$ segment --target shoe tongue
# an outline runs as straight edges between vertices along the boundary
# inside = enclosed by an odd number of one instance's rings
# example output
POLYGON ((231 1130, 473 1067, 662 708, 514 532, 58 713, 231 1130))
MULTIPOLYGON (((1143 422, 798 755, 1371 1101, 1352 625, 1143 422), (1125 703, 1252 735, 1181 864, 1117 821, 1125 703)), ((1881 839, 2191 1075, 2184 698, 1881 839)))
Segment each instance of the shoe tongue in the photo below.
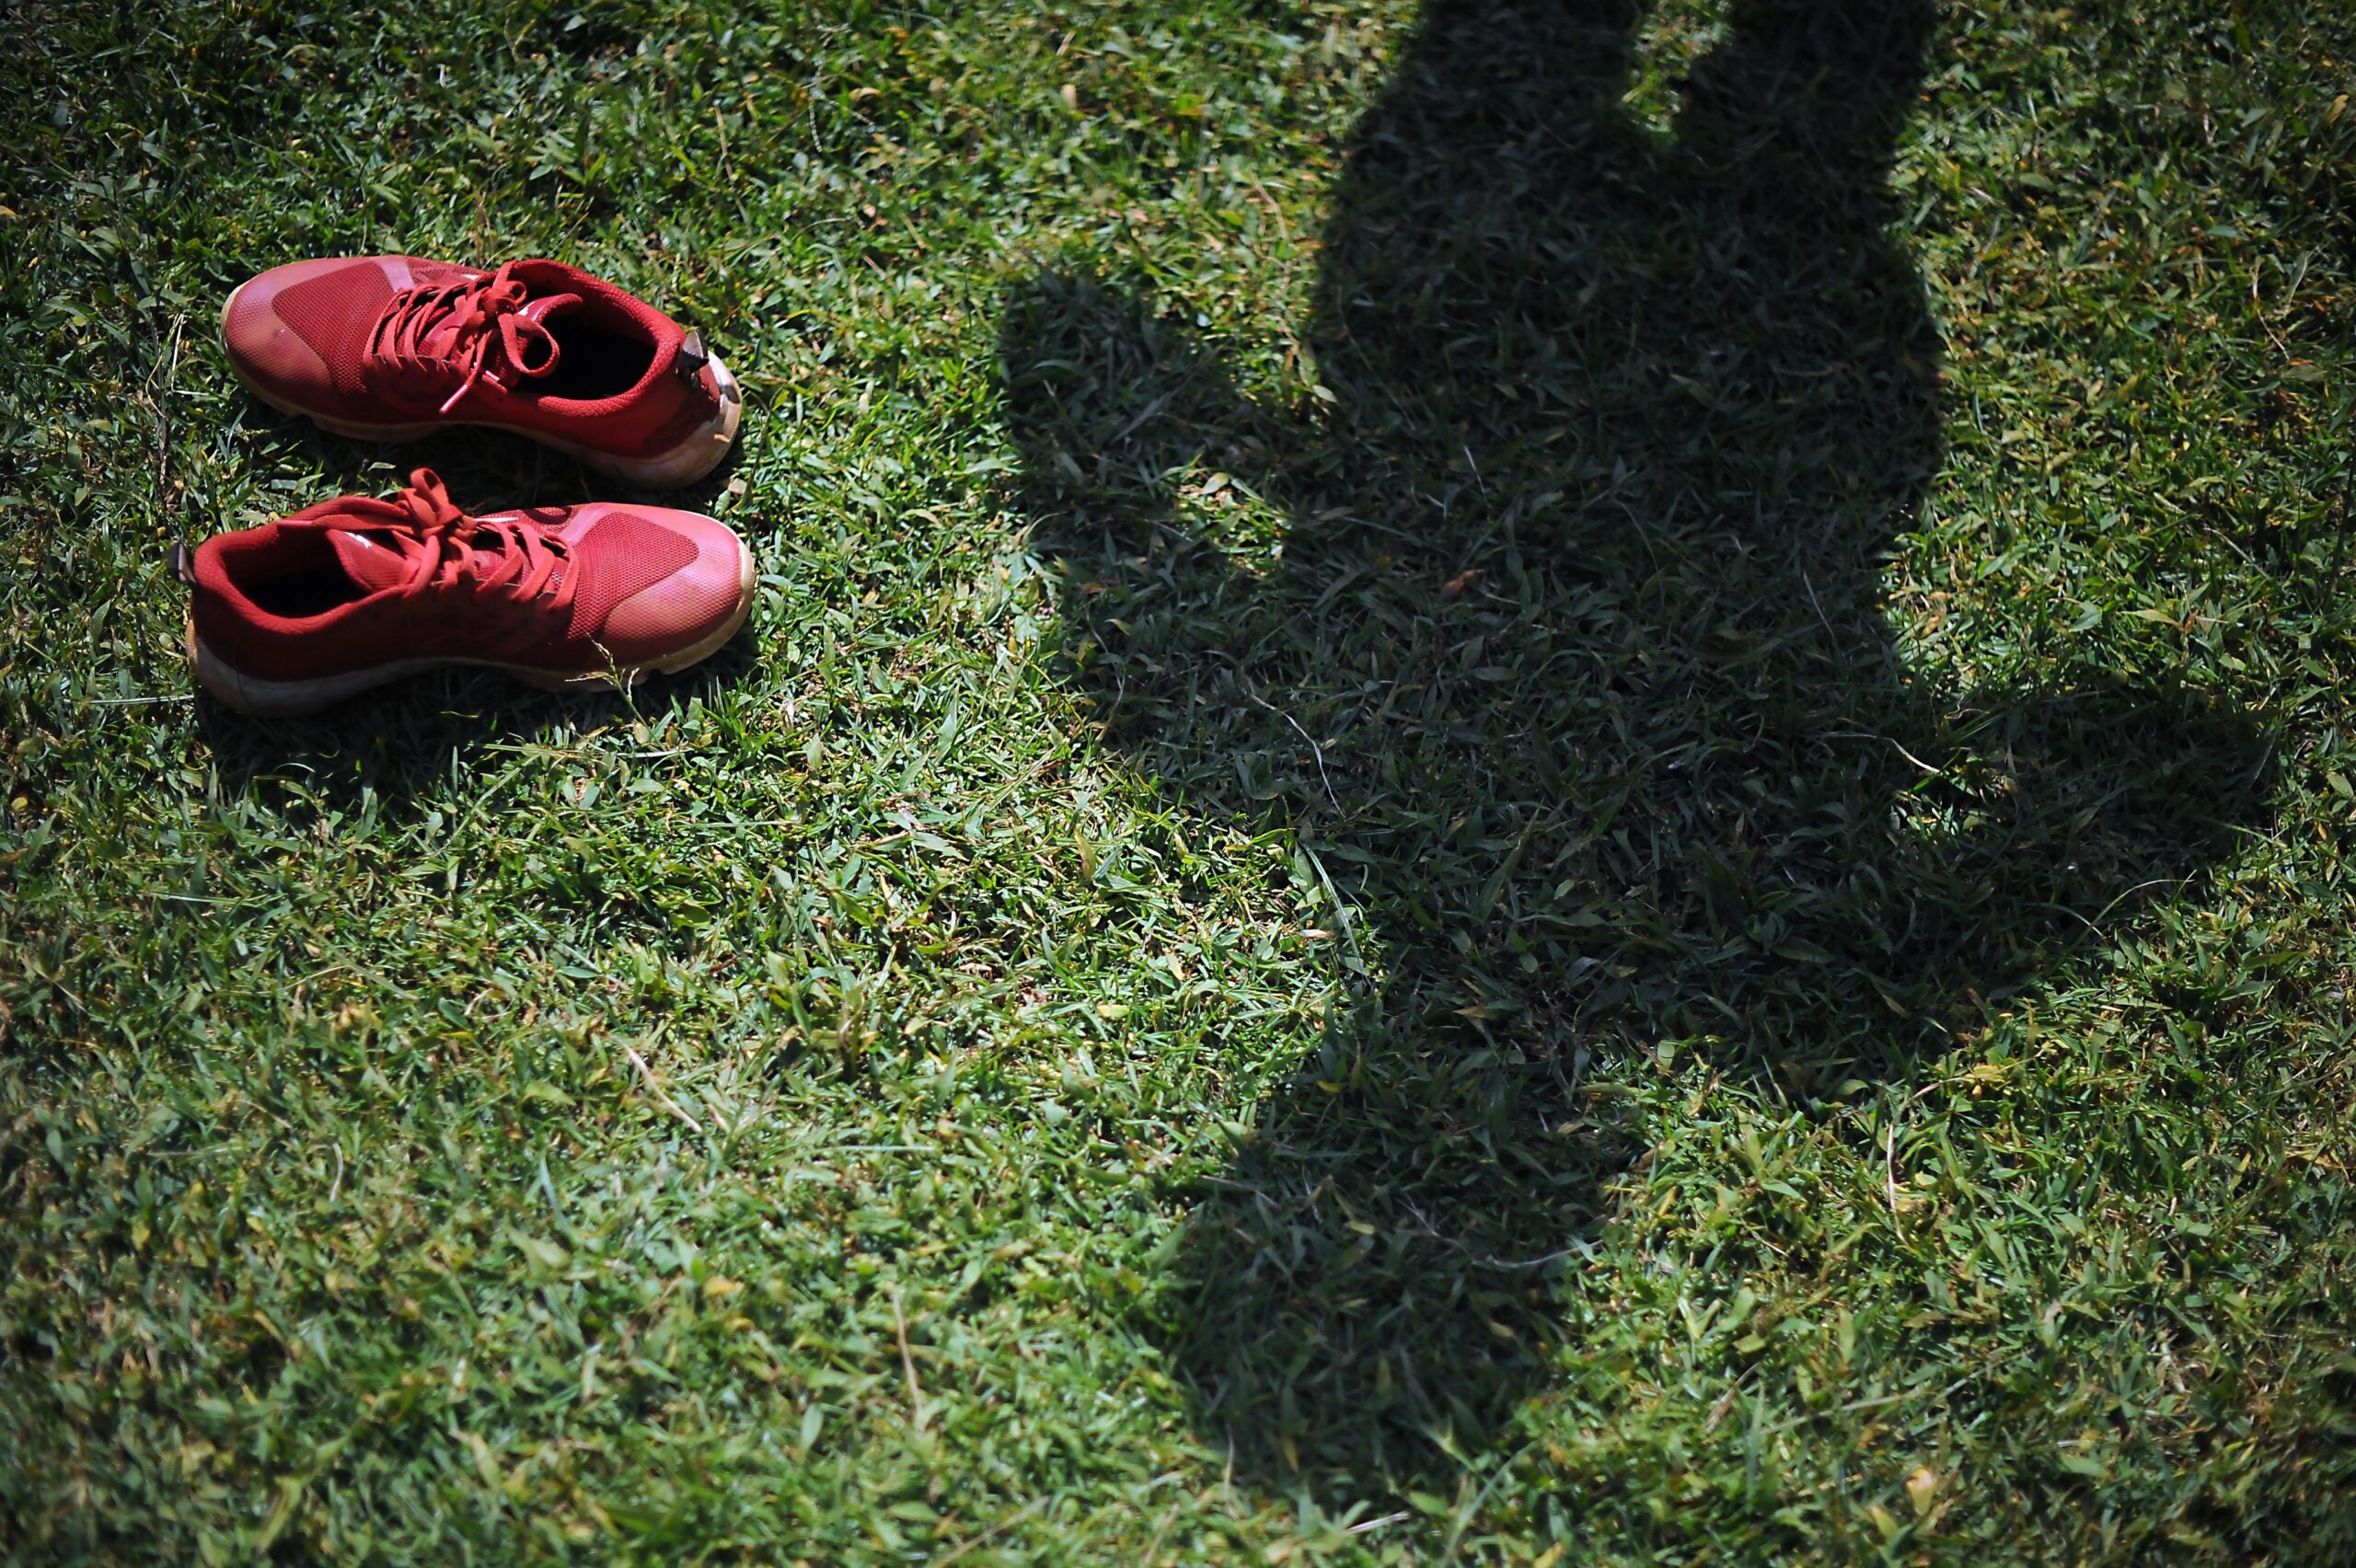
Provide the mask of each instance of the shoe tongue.
MULTIPOLYGON (((550 321, 579 310, 584 303, 581 295, 570 293, 559 293, 531 298, 515 313, 524 320, 544 328, 550 321)), ((461 319, 456 314, 434 326, 419 345, 425 352, 435 354, 445 353, 454 346, 461 319)))
POLYGON ((372 594, 395 586, 406 580, 410 571, 409 559, 400 552, 369 533, 338 528, 328 530, 327 536, 341 566, 354 583, 372 594))
MULTIPOLYGON (((326 535, 341 566, 354 583, 371 594, 405 583, 413 570, 414 548, 404 551, 398 536, 375 530, 330 528, 326 535)), ((496 571, 509 557, 497 534, 483 530, 459 541, 469 571, 479 578, 496 571)))
POLYGON ((566 293, 529 299, 519 313, 522 317, 536 324, 544 325, 550 320, 579 309, 584 304, 581 295, 566 293))

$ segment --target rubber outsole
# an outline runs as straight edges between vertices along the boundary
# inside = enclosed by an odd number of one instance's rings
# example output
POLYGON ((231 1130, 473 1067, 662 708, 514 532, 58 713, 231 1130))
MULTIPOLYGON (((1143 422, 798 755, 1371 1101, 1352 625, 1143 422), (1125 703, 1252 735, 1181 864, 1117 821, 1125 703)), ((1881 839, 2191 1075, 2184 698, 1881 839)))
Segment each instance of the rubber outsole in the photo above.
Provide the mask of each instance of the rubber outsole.
MULTIPOLYGON (((720 408, 713 417, 673 449, 650 457, 625 457, 566 441, 539 431, 498 421, 445 419, 398 424, 376 424, 330 418, 282 400, 249 379, 231 356, 230 366, 240 384, 258 399, 282 413, 308 420, 329 432, 355 439, 393 443, 414 440, 456 425, 500 430, 545 444, 599 470, 642 488, 667 489, 687 485, 707 475, 723 460, 737 436, 743 414, 742 392, 733 375, 717 356, 708 358, 720 395, 720 408)), ((224 302, 220 324, 225 343, 227 317, 246 284, 241 282, 224 302)))
POLYGON ((640 664, 570 674, 487 660, 428 657, 399 660, 337 675, 300 681, 266 681, 242 674, 213 651, 197 635, 192 614, 185 624, 184 644, 197 680, 211 695, 234 710, 256 717, 295 717, 317 712, 364 692, 416 673, 448 664, 499 669, 537 688, 562 693, 629 688, 648 674, 674 674, 699 663, 722 648, 742 627, 751 609, 756 569, 750 548, 738 537, 740 591, 738 605, 724 624, 694 644, 640 664))

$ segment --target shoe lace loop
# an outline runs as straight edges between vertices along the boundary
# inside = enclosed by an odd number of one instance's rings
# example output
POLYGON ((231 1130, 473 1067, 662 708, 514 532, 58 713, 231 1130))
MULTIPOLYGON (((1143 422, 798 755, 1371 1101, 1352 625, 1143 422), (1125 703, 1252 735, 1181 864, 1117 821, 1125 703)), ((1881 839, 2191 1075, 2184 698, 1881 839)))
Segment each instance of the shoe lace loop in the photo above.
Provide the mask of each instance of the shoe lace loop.
POLYGON ((555 370, 561 354, 554 336, 543 323, 523 313, 530 296, 524 282, 512 276, 513 262, 488 275, 439 284, 419 284, 396 293, 372 331, 366 351, 372 356, 399 363, 439 362, 462 366, 464 378, 436 411, 445 415, 481 381, 505 388, 500 366, 522 378, 544 377, 555 370), (447 330, 448 337, 430 352, 426 345, 447 330), (501 366, 492 363, 495 350, 501 366))
POLYGON ((371 518, 372 529, 381 527, 390 546, 405 558, 410 573, 397 590, 404 597, 415 597, 436 588, 471 584, 479 592, 502 589, 520 601, 555 594, 560 600, 572 574, 564 569, 571 553, 565 544, 544 527, 520 519, 477 518, 465 513, 451 502, 442 480, 433 470, 421 467, 391 502, 377 503, 398 514, 380 525, 371 518))

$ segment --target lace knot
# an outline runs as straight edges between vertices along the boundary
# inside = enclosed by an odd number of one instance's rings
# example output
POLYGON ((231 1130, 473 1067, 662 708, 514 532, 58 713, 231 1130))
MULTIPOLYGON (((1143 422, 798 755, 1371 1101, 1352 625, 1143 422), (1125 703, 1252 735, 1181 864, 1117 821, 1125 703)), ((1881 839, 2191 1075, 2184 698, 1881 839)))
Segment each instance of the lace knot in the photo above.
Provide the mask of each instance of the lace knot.
POLYGON ((445 416, 481 382, 507 388, 502 370, 523 378, 539 378, 553 373, 561 358, 560 345, 545 323, 525 311, 531 296, 525 282, 514 276, 512 261, 491 274, 437 284, 416 284, 394 294, 371 334, 367 351, 372 357, 399 364, 437 363, 459 367, 462 378, 436 411, 445 416))
POLYGON ((398 586, 403 596, 413 597, 435 588, 502 589, 518 600, 551 597, 563 602, 570 574, 564 567, 572 553, 562 540, 541 525, 521 519, 490 519, 468 516, 451 501, 443 481, 433 468, 419 467, 390 503, 378 503, 396 515, 366 525, 371 533, 382 529, 386 544, 406 561, 405 577, 398 586))

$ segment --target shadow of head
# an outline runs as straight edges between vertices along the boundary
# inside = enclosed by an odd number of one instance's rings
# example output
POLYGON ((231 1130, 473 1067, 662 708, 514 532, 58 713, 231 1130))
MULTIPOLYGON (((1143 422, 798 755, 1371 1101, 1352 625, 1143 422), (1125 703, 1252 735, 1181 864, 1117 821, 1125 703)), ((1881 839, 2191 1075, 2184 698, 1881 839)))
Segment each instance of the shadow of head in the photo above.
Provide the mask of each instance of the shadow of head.
POLYGON ((1426 1486, 1488 1439, 1561 1355, 1559 1286, 1636 1144, 1581 1087, 1676 1042, 1798 1101, 1903 1073, 2085 940, 2212 864, 2263 799, 2267 748, 2242 720, 2192 697, 2085 678, 1952 693, 1909 675, 1883 603, 1883 565, 1938 465, 1937 340, 1909 263, 1887 235, 1886 162, 1918 76, 1927 11, 1912 4, 1738 0, 1659 127, 1629 110, 1634 7, 1491 1, 1433 6, 1352 142, 1326 227, 1306 331, 1277 371, 1241 377, 1175 317, 1087 276, 1042 276, 1006 302, 1002 365, 1035 536, 1066 571, 1068 675, 1094 699, 1109 740, 1207 812, 1289 824, 1334 889, 1344 1005, 1296 1078, 1274 1088, 1230 1168, 1200 1192, 1178 1264, 1153 1310, 1207 1436, 1269 1484, 1363 1493, 1426 1486))

